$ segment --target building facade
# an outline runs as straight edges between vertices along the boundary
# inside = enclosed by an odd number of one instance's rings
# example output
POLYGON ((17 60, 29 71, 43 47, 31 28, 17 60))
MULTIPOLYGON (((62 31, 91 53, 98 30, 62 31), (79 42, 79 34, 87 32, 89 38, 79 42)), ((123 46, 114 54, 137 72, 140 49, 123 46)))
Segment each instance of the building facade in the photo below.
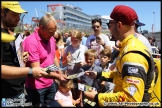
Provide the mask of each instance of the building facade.
POLYGON ((54 13, 55 13, 54 16, 56 19, 60 28, 70 28, 74 29, 73 28, 77 29, 86 30, 91 29, 91 20, 95 18, 101 18, 102 22, 102 27, 103 29, 107 29, 107 24, 106 26, 107 21, 108 20, 100 17, 102 16, 98 15, 94 15, 92 16, 87 14, 83 12, 82 13, 82 9, 78 7, 76 7, 72 5, 66 4, 68 5, 58 4, 50 4, 52 5, 47 5, 47 12, 54 13))

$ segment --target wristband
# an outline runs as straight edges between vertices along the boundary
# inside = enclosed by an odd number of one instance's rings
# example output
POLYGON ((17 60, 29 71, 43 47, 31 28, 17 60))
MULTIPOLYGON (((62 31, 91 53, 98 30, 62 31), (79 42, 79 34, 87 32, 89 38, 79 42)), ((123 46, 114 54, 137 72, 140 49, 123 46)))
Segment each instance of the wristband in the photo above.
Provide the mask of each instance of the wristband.
POLYGON ((29 68, 28 77, 33 77, 32 68, 29 68))

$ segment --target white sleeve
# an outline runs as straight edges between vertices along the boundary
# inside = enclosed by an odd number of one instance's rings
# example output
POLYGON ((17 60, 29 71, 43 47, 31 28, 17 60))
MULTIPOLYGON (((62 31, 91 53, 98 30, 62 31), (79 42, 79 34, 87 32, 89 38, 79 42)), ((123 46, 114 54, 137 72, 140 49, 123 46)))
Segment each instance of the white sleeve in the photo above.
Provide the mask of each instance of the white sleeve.
POLYGON ((105 35, 104 37, 104 41, 107 46, 110 46, 110 41, 108 37, 108 36, 105 35))
POLYGON ((85 46, 85 53, 88 49, 87 46, 85 46))

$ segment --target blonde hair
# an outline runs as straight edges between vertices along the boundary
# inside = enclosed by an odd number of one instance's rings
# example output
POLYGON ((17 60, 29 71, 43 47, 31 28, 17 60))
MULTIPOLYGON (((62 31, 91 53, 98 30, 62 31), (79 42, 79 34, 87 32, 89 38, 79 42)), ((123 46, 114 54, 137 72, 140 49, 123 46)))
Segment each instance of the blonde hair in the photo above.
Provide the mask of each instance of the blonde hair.
POLYGON ((82 33, 78 30, 72 30, 71 33, 72 36, 78 38, 76 39, 82 40, 82 33))
POLYGON ((50 21, 53 21, 55 24, 57 28, 57 23, 55 19, 52 15, 48 14, 44 16, 40 19, 39 23, 39 27, 41 24, 43 28, 44 26, 44 28, 48 25, 50 21))
POLYGON ((107 46, 105 46, 105 48, 100 52, 100 56, 102 53, 103 55, 108 57, 111 58, 112 52, 111 47, 107 46))
POLYGON ((73 80, 70 80, 66 83, 62 83, 58 82, 59 87, 71 89, 72 88, 74 88, 73 80))
MULTIPOLYGON (((58 30, 54 33, 56 34, 57 32, 58 36, 58 39, 56 39, 56 43, 58 47, 59 46, 64 45, 63 38, 60 32, 58 30)), ((54 38, 55 38, 55 37, 54 36, 54 38)))
POLYGON ((84 55, 87 57, 88 56, 93 56, 95 59, 97 57, 97 53, 95 49, 88 49, 85 53, 84 55))

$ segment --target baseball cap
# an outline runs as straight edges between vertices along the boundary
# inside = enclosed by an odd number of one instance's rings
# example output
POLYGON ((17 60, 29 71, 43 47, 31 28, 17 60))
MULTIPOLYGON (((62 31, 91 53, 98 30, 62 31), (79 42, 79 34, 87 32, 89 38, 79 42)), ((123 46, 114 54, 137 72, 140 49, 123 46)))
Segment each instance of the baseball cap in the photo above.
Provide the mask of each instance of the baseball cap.
POLYGON ((6 8, 14 12, 19 13, 26 13, 28 12, 21 8, 21 7, 18 1, 10 1, 12 2, 8 1, 2 1, 1 4, 1 8, 5 8, 4 9, 6 8))
POLYGON ((138 17, 135 11, 135 10, 128 6, 122 5, 119 5, 115 6, 115 7, 110 15, 110 18, 116 20, 114 21, 118 21, 122 22, 122 24, 128 25, 132 26, 133 25, 135 20, 139 18, 138 17))
POLYGON ((16 39, 15 38, 15 37, 9 34, 2 32, 1 33, 1 41, 4 42, 10 42, 16 39))
POLYGON ((140 22, 138 21, 140 20, 136 20, 135 23, 136 25, 141 26, 145 26, 145 24, 140 22))

